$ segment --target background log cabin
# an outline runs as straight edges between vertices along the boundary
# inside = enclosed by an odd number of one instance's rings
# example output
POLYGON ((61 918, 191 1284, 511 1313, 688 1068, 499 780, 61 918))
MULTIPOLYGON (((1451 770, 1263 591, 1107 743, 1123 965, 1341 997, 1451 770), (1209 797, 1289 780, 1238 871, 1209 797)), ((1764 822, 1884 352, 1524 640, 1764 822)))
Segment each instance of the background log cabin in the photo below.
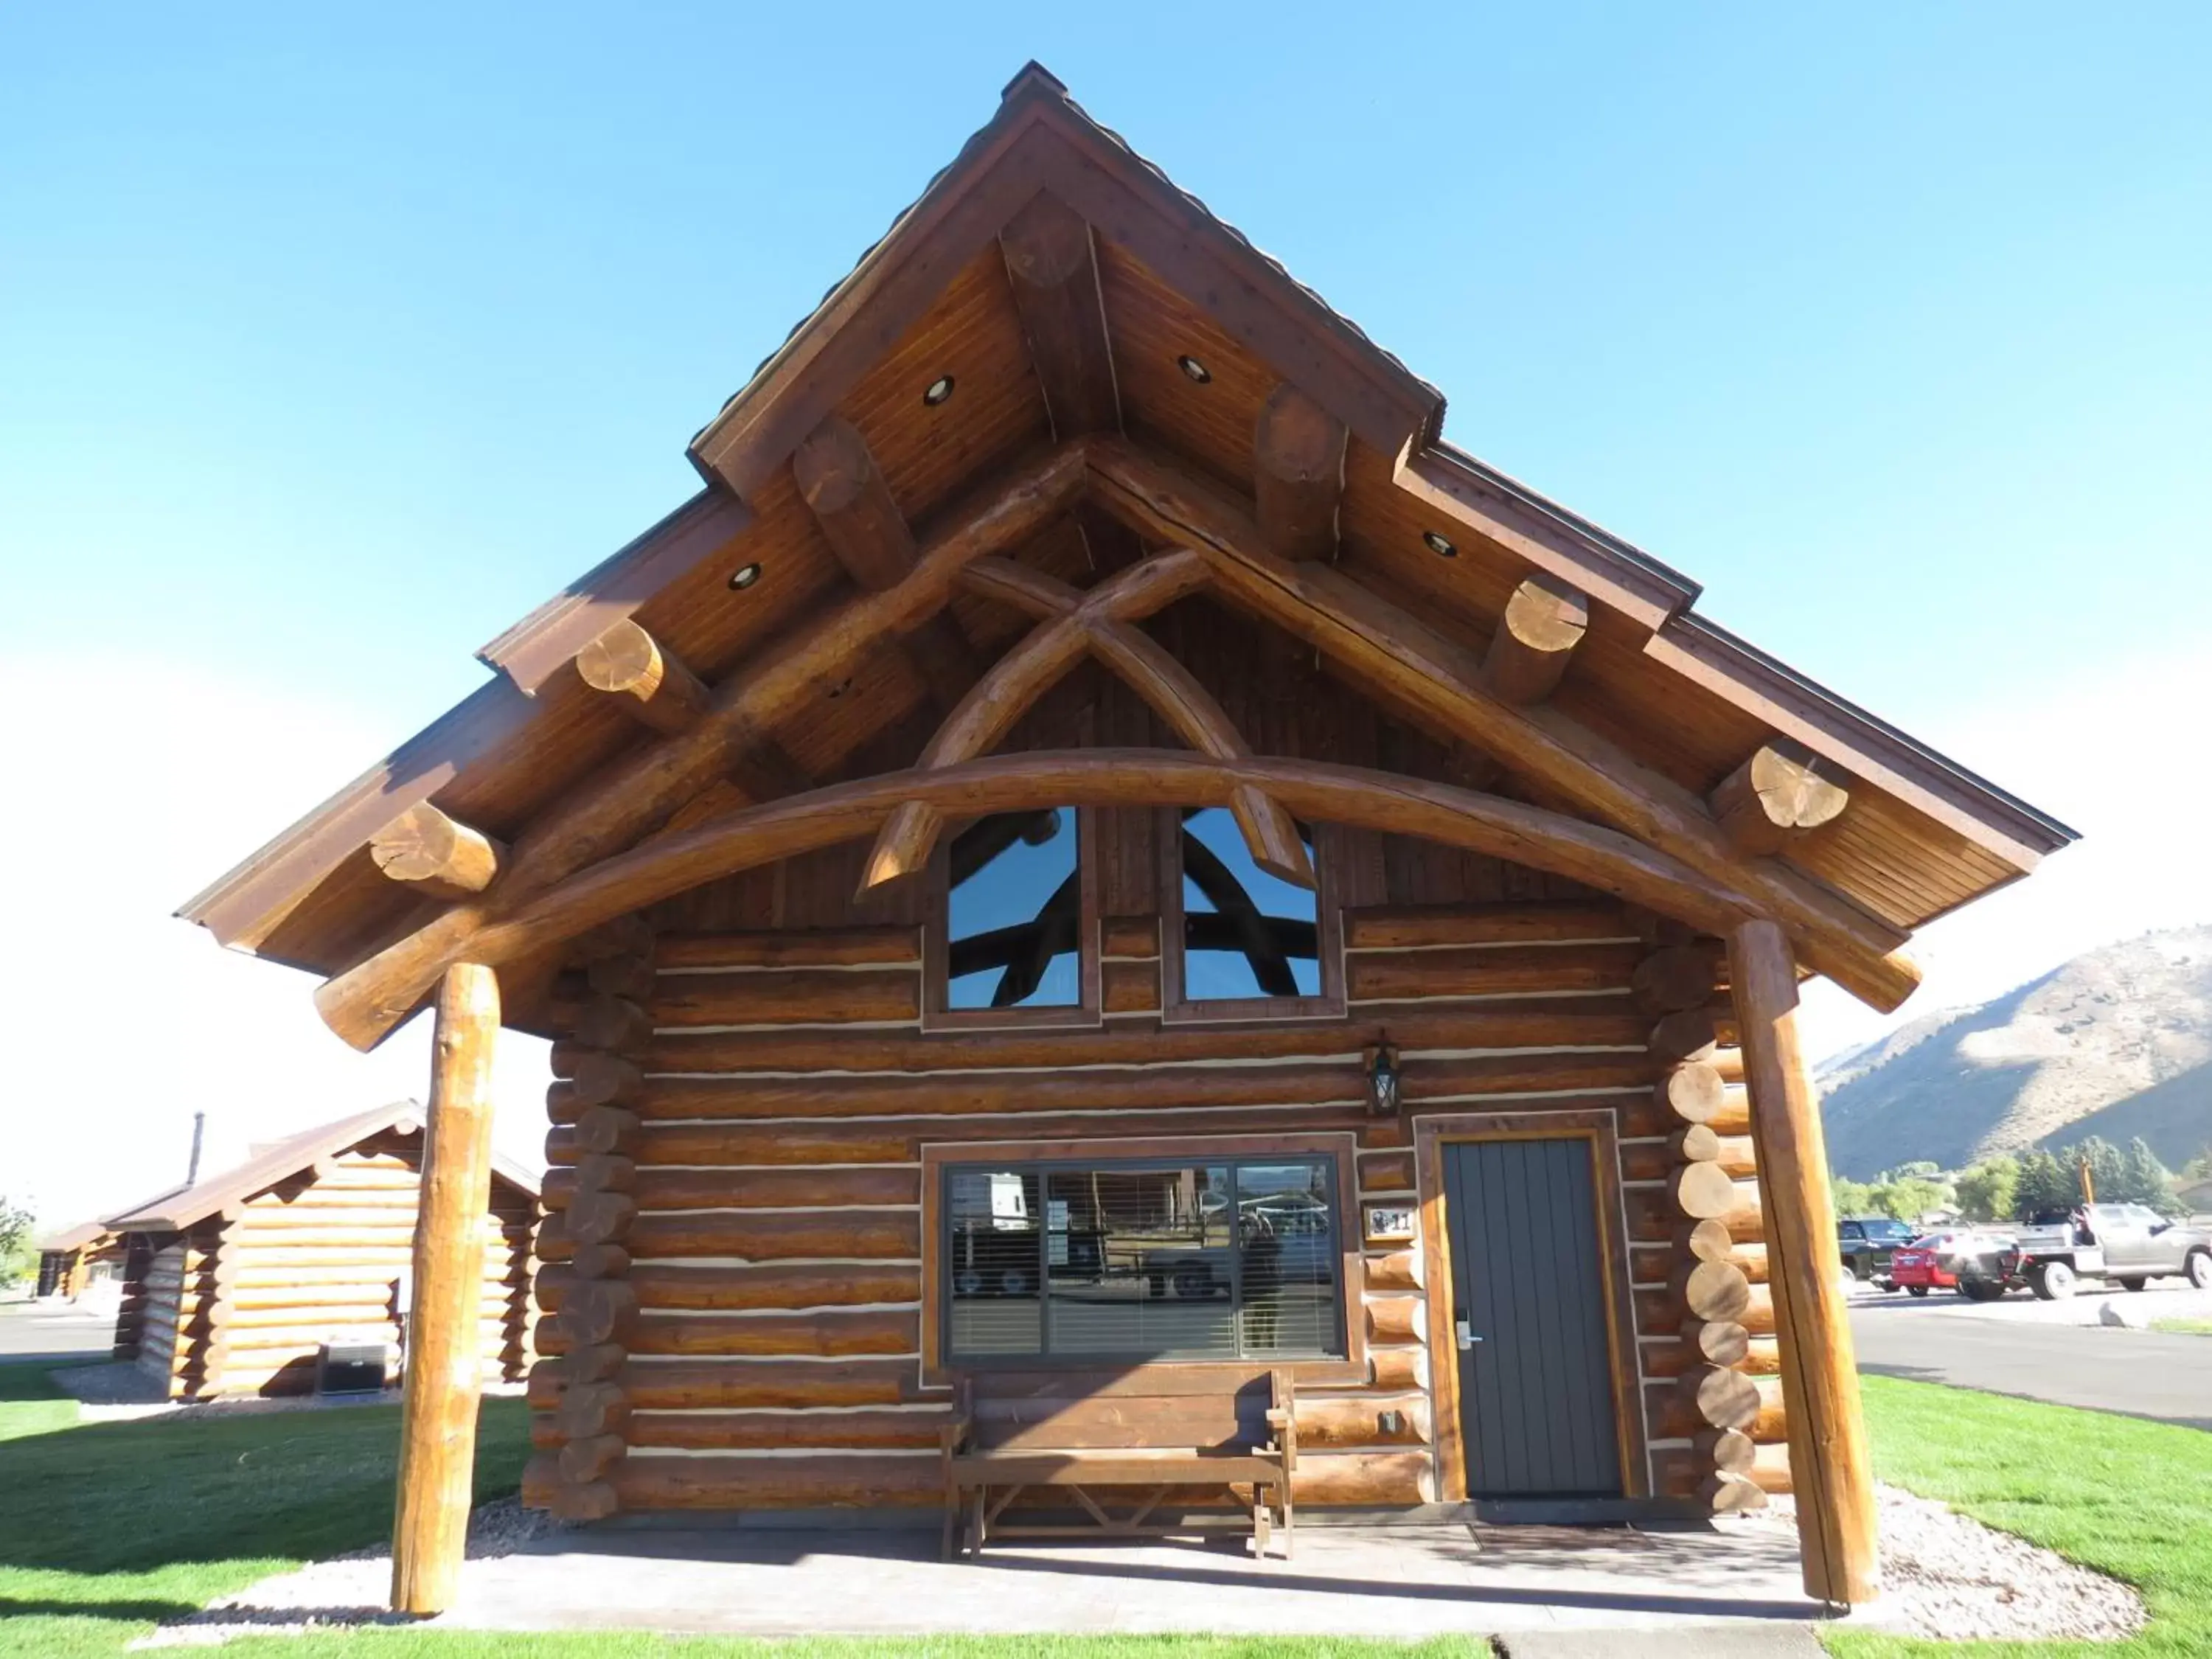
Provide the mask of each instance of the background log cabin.
MULTIPOLYGON (((161 1381, 173 1400, 313 1391, 324 1343, 381 1345, 397 1359, 402 1349, 403 1293, 416 1228, 424 1146, 422 1109, 404 1101, 313 1128, 256 1151, 247 1161, 109 1219, 125 1263, 113 1352, 161 1381)), ((506 1164, 496 1171, 479 1222, 487 1244, 475 1332, 487 1375, 517 1381, 525 1372, 532 1318, 528 1293, 531 1242, 538 1218, 537 1182, 527 1171, 506 1164)))
MULTIPOLYGON (((1113 1401, 1238 1389, 1255 1365, 1297 1371, 1302 1505, 1574 1500, 1587 1514, 1745 1508, 1796 1483, 1809 1589, 1839 1602, 1873 1593, 1871 1510, 1817 1114, 1793 1024, 1797 979, 1815 971, 1884 1010, 1912 992, 1911 931, 2029 871, 2073 832, 1703 619, 1692 581, 1442 441, 1443 398, 1085 114, 1033 64, 962 154, 692 442, 703 491, 481 652, 494 680, 185 908, 225 943, 317 972, 325 1021, 364 1048, 437 999, 442 1098, 467 1119, 489 1020, 555 1036, 529 1500, 578 1518, 660 1509, 784 1510, 937 1502, 936 1429, 963 1368, 1056 1365, 1037 1394, 1067 1437, 1144 1433, 1113 1401), (1024 847, 1065 858, 1025 911, 979 928, 958 919, 965 882, 1024 847), (1088 1279, 1122 1335, 1084 1363, 1055 1346, 1051 1279, 1088 1279), (1301 1335, 1285 1339, 1291 1259, 1305 1262, 1301 1335)), ((435 1608, 459 1537, 403 1506, 394 1605, 435 1608)), ((427 1437, 403 1452, 403 1485, 453 1483, 451 1449, 427 1437)))
POLYGON ((82 1223, 41 1239, 39 1243, 40 1263, 34 1293, 40 1297, 56 1297, 74 1301, 94 1283, 114 1278, 123 1263, 120 1241, 99 1221, 82 1223))

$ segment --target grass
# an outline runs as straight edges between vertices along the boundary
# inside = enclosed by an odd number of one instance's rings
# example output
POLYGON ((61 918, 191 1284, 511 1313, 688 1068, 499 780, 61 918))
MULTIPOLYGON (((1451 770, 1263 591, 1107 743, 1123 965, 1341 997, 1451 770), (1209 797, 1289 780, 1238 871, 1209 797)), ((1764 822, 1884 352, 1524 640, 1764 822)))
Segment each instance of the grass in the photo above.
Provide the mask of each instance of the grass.
MULTIPOLYGON (((390 1526, 395 1409, 376 1407, 276 1415, 76 1425, 74 1402, 57 1398, 37 1365, 0 1368, 0 1656, 108 1659, 155 1625, 298 1563, 379 1542, 390 1526)), ((1836 1630, 1826 1639, 1840 1659, 1972 1655, 1975 1659, 2169 1659, 2212 1653, 2212 1435, 2169 1425, 1877 1377, 1864 1383, 1870 1431, 1881 1477, 2136 1584, 2154 1613, 2150 1628, 2129 1644, 1942 1644, 1836 1630)), ((541 1637, 382 1627, 234 1641, 222 1650, 232 1659, 492 1659, 521 1650, 542 1659, 1471 1659, 1486 1650, 1473 1638, 1409 1645, 1331 1638, 1157 1637, 753 1640, 594 1632, 541 1637)), ((478 1497, 513 1491, 527 1449, 521 1402, 488 1401, 481 1420, 478 1497)))
POLYGON ((2188 1428, 1899 1380, 1868 1376, 1863 1382, 1877 1476, 2136 1586, 2153 1615, 2147 1629, 2129 1643, 1937 1643, 1838 1631, 1826 1636, 1832 1651, 1845 1659, 1904 1659, 1904 1656, 1943 1656, 1950 1659, 2173 1659, 2212 1654, 2212 1435, 2188 1428))
POLYGON ((2184 1334, 2212 1335, 2212 1318, 2168 1317, 2153 1320, 2149 1328, 2154 1331, 2184 1334))

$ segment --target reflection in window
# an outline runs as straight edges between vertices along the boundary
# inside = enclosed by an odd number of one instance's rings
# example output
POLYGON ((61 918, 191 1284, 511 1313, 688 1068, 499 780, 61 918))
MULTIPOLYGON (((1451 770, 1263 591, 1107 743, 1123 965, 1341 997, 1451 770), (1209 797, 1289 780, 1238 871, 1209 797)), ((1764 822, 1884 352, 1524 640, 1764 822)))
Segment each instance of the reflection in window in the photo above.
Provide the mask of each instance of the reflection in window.
POLYGON ((1039 1352, 1041 1292, 1037 1202, 1039 1176, 1035 1172, 963 1170, 950 1174, 945 1191, 948 1240, 950 1344, 953 1352, 964 1354, 1032 1354, 1039 1352))
POLYGON ((1231 813, 1225 808, 1205 808, 1183 816, 1181 837, 1182 899, 1183 915, 1183 998, 1186 1001, 1316 995, 1321 991, 1317 894, 1262 872, 1252 860, 1231 813))
POLYGON ((1344 1346, 1337 1218, 1330 1159, 1301 1158, 1261 1161, 1096 1164, 947 1170, 944 1184, 947 1357, 1215 1360, 1343 1355, 1344 1346))
POLYGON ((1080 1006, 1082 1000, 1079 947, 1082 908, 1076 812, 1072 807, 994 815, 978 821, 953 839, 950 848, 947 1007, 957 1009, 1080 1006))

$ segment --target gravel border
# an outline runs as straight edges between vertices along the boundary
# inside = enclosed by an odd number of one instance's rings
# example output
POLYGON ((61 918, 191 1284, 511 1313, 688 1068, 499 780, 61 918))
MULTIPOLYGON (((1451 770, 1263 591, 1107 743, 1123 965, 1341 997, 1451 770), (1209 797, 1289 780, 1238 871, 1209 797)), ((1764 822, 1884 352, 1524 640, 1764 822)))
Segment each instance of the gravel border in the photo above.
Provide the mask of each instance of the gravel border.
MULTIPOLYGON (((2148 1612, 2134 1589, 2011 1534, 1987 1527, 1940 1504, 1886 1485, 1876 1486, 1882 1595, 1863 1617, 1865 1624, 1904 1634, 1947 1640, 2121 1640, 2136 1633, 2148 1622, 2148 1612)), ((1722 1522, 1728 1528, 1796 1527, 1794 1500, 1779 1495, 1764 1510, 1722 1522)))

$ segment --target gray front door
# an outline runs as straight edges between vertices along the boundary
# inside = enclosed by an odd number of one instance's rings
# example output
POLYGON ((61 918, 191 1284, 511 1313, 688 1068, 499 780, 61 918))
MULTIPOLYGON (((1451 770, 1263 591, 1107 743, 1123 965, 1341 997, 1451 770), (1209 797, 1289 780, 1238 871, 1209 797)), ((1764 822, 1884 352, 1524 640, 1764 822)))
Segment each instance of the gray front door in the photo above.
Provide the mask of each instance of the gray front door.
POLYGON ((1443 1179, 1467 1483, 1470 1497, 1620 1496, 1622 1482, 1589 1140, 1578 1138, 1445 1143, 1443 1179))

